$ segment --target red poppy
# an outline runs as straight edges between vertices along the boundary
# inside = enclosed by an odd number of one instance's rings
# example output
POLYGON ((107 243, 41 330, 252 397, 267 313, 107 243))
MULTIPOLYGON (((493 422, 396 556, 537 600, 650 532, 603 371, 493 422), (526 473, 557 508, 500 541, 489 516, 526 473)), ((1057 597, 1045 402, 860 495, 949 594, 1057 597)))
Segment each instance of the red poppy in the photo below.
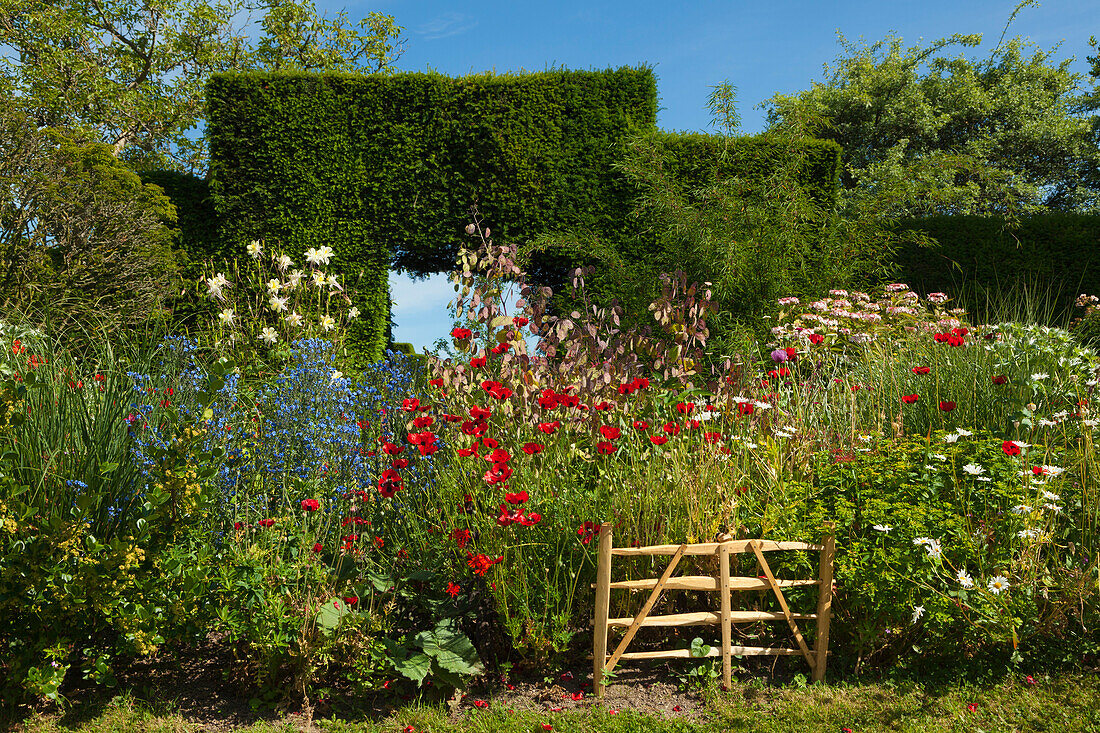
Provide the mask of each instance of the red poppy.
POLYGON ((476 454, 476 447, 469 448, 461 448, 457 449, 457 453, 459 457, 469 457, 476 454))
POLYGON ((666 436, 652 435, 648 437, 652 443, 658 446, 662 445, 666 443, 668 439, 666 436))
POLYGON ((556 398, 560 404, 569 407, 580 407, 579 397, 565 394, 557 394, 556 398))
POLYGON ((952 329, 951 333, 955 336, 960 337, 965 337, 969 333, 969 329, 962 327, 952 329))
POLYGON ((817 334, 809 334, 808 338, 812 345, 820 345, 824 340, 824 336, 817 334))
POLYGON ((588 545, 592 540, 598 527, 598 525, 590 521, 586 521, 578 527, 577 534, 582 544, 588 545))
POLYGON ((418 398, 412 398, 410 399, 404 399, 402 405, 402 410, 409 412, 414 412, 418 409, 420 404, 418 398))
POLYGON ((751 415, 754 413, 755 407, 754 403, 748 402, 742 402, 738 404, 738 411, 740 415, 751 415))
POLYGON ((632 394, 634 390, 631 383, 623 383, 618 386, 617 390, 619 395, 628 395, 632 394))
POLYGON ((529 497, 527 491, 521 491, 514 493, 507 493, 505 496, 506 501, 510 504, 519 505, 527 501, 529 497))
POLYGON ((242 522, 238 521, 234 523, 234 529, 237 530, 242 530, 244 526, 242 522))
POLYGON ((681 428, 678 424, 671 422, 667 422, 663 427, 664 432, 668 433, 672 435, 677 435, 681 432, 681 428))
POLYGON ((494 485, 505 481, 513 475, 513 471, 507 464, 501 463, 496 463, 483 476, 483 480, 490 485, 494 485))
POLYGON ((474 701, 474 706, 481 709, 489 708, 489 703, 484 700, 479 699, 474 701))
POLYGON ((906 395, 901 397, 901 401, 906 404, 911 404, 916 403, 919 399, 919 394, 912 394, 910 395, 906 395))
POLYGON ((680 414, 685 415, 690 414, 693 410, 695 406, 694 403, 689 403, 681 402, 676 405, 677 410, 680 414))
POLYGON ((492 414, 492 410, 489 408, 485 408, 475 405, 470 408, 469 413, 472 418, 476 420, 488 419, 492 414))
POLYGON ((456 339, 463 340, 471 338, 473 334, 471 330, 466 328, 459 328, 457 327, 452 330, 451 335, 456 339))
POLYGON ((395 471, 391 469, 387 469, 380 477, 378 483, 378 489, 380 494, 387 498, 392 498, 402 487, 402 477, 395 471))
POLYGON ((456 597, 461 590, 460 586, 452 582, 448 582, 445 592, 449 594, 452 598, 456 597))
POLYGON ((482 438, 481 442, 483 446, 490 450, 494 450, 499 447, 499 443, 496 439, 490 438, 482 438))
POLYGON ((373 540, 373 544, 375 548, 379 549, 383 548, 385 543, 383 537, 375 536, 373 540))
POLYGON ((551 410, 556 408, 559 403, 557 396, 552 389, 544 389, 541 393, 538 402, 541 408, 551 410))
POLYGON ((266 518, 268 519, 259 520, 258 523, 259 527, 269 528, 274 525, 275 521, 273 518, 266 518))
POLYGON ((930 367, 923 366, 912 367, 911 371, 915 374, 922 375, 926 375, 930 373, 930 367))
POLYGON ((471 359, 469 363, 472 368, 480 368, 485 366, 487 362, 487 357, 482 356, 480 357, 476 357, 471 359))
POLYGON ((953 401, 940 401, 939 406, 940 411, 948 412, 953 411, 956 407, 956 403, 953 401))
POLYGON ((794 347, 786 347, 785 352, 789 361, 793 361, 797 360, 798 350, 794 347))
POLYGON ((607 440, 615 440, 621 437, 621 432, 619 428, 605 425, 600 427, 600 434, 607 440))
MULTIPOLYGON (((494 463, 505 463, 511 459, 511 455, 506 450, 499 448, 495 448, 489 455, 485 456, 485 459, 494 463)), ((487 444, 487 440, 482 442, 487 444)))
POLYGON ((521 511, 516 518, 516 522, 527 527, 533 526, 542 520, 541 514, 534 512, 532 512, 526 515, 521 511))
POLYGON ((1002 450, 1005 455, 1010 456, 1016 456, 1020 455, 1021 451, 1020 447, 1010 440, 1005 440, 1002 445, 1002 450))
POLYGON ((597 443, 597 452, 601 455, 610 455, 617 451, 618 449, 613 443, 606 441, 601 441, 597 443))
POLYGON ((301 508, 305 511, 310 512, 315 511, 319 508, 319 504, 318 500, 314 499, 306 499, 301 501, 301 508))
POLYGON ((314 553, 318 553, 322 552, 323 548, 322 544, 318 542, 314 544, 312 550, 314 553))
POLYGON ((545 447, 541 444, 533 442, 528 442, 523 445, 522 450, 528 455, 535 455, 542 452, 545 447))
POLYGON ((967 710, 970 712, 975 712, 978 708, 978 704, 976 703, 969 703, 967 706, 967 710))
POLYGON ((344 603, 350 606, 358 604, 358 596, 351 596, 343 597, 344 603))
POLYGON ((527 317, 517 316, 512 319, 514 325, 521 328, 529 323, 527 317))
POLYGON ((454 529, 451 534, 451 538, 455 540, 456 544, 459 549, 464 549, 471 539, 471 532, 466 529, 454 529))
POLYGON ((1007 377, 1003 375, 997 375, 992 377, 992 383, 996 385, 1003 385, 1007 383, 1007 377))
POLYGON ((436 378, 429 381, 429 385, 436 387, 442 387, 444 384, 444 380, 441 378, 436 378))
POLYGON ((444 413, 442 416, 446 422, 451 423, 458 422, 462 420, 462 416, 444 413))
POLYGON ((699 429, 701 426, 701 421, 697 419, 690 420, 688 425, 690 429, 699 429))
POLYGON ((542 432, 548 435, 552 435, 560 426, 560 422, 558 421, 539 423, 537 427, 542 432))
POLYGON ((418 428, 423 429, 429 427, 433 423, 434 419, 432 416, 424 415, 416 418, 413 421, 414 426, 418 428))
POLYGON ((722 438, 722 434, 719 432, 706 432, 703 437, 705 442, 713 444, 720 442, 722 438))
POLYGON ((397 469, 403 469, 409 466, 409 460, 403 458, 399 458, 394 460, 391 464, 392 468, 397 469))
POLYGON ((637 420, 633 422, 633 426, 636 430, 643 431, 648 430, 649 424, 645 421, 637 420))
POLYGON ((609 409, 612 407, 612 403, 607 401, 601 401, 592 405, 592 408, 598 411, 604 411, 609 409))
POLYGON ((1033 466, 1031 470, 1032 474, 1036 476, 1041 476, 1047 473, 1045 469, 1041 466, 1033 466))

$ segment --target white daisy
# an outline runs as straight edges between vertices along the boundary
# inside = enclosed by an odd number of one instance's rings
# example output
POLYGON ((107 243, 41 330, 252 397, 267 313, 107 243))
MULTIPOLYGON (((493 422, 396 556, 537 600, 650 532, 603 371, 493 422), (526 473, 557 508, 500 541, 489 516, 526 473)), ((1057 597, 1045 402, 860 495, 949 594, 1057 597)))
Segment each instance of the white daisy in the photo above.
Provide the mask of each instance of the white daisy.
POLYGON ((972 578, 965 569, 959 569, 957 575, 958 583, 964 588, 972 588, 974 584, 972 578))
POLYGON ((892 529, 892 527, 888 525, 880 525, 876 524, 871 528, 875 531, 885 533, 889 533, 892 529))
POLYGON ((967 474, 976 476, 984 473, 984 468, 978 464, 969 463, 965 465, 964 464, 963 469, 967 474))
POLYGON ((989 580, 987 587, 992 594, 999 594, 1010 587, 1007 579, 1003 576, 995 576, 989 580))

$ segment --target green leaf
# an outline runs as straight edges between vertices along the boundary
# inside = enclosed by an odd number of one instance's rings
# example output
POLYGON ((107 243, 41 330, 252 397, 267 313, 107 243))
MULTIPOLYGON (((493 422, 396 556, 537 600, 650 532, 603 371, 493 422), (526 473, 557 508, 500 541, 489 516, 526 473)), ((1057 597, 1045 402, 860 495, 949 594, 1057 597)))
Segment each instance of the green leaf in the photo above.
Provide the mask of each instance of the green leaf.
POLYGON ((426 654, 434 658, 442 669, 461 675, 482 674, 484 669, 476 650, 466 635, 455 629, 451 623, 445 622, 438 625, 432 630, 419 633, 414 639, 414 644, 422 648, 426 654))
POLYGON ((326 634, 331 634, 339 624, 341 620, 349 611, 346 603, 340 597, 334 597, 326 601, 319 610, 317 616, 317 623, 324 630, 326 634))

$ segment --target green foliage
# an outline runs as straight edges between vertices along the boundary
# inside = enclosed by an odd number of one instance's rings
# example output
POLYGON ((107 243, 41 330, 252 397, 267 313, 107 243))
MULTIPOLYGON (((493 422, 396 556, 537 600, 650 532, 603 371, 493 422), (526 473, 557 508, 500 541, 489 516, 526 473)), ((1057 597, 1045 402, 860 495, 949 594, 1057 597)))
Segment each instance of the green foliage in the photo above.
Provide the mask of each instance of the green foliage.
POLYGON ((626 133, 653 128, 656 115, 656 84, 650 69, 622 69, 604 72, 557 71, 522 75, 478 75, 454 79, 432 73, 373 76, 290 74, 215 75, 208 86, 214 197, 229 237, 253 238, 263 233, 277 234, 290 243, 305 238, 307 228, 364 244, 353 259, 370 268, 375 251, 388 253, 395 268, 419 274, 450 270, 457 253, 457 236, 474 202, 499 235, 523 240, 539 232, 575 225, 607 234, 619 230, 629 208, 629 194, 613 166, 626 133))
POLYGON ((219 264, 239 257, 239 251, 224 245, 218 234, 218 219, 209 190, 209 182, 201 177, 169 170, 139 172, 142 182, 159 186, 176 209, 176 230, 174 240, 181 274, 185 280, 193 281, 202 273, 202 264, 210 259, 219 264))
MULTIPOLYGON (((204 427, 166 411, 161 444, 149 454, 150 466, 137 465, 132 456, 132 421, 127 419, 134 386, 119 364, 121 355, 104 346, 98 372, 90 373, 60 351, 43 350, 41 342, 18 340, 0 359, 0 483, 3 487, 0 511, 0 645, 4 649, 6 684, 22 687, 25 693, 59 699, 59 687, 73 667, 87 680, 112 685, 115 657, 150 654, 170 636, 202 628, 207 547, 191 544, 188 529, 206 516, 209 497, 200 488, 218 455, 198 448, 204 427)), ((18 690, 7 689, 4 698, 22 696, 18 690)))
POLYGON ((1068 213, 1052 213, 1022 217, 1017 228, 1003 217, 967 216, 943 216, 900 220, 892 227, 899 233, 910 230, 923 232, 936 242, 932 247, 905 245, 898 248, 891 259, 898 265, 897 277, 921 292, 944 292, 966 294, 961 306, 971 310, 991 304, 999 306, 1020 300, 1023 286, 1048 295, 1052 321, 1064 323, 1078 293, 1100 293, 1100 216, 1068 213))
MULTIPOLYGON (((1016 216, 1050 209, 1081 212, 1097 207, 1100 188, 1080 178, 1083 171, 1096 169, 1099 159, 1089 120, 1077 115, 1075 91, 1082 75, 1069 73, 1069 59, 1053 66, 1049 53, 1037 50, 1029 61, 1021 57, 1022 42, 1018 37, 998 44, 987 61, 935 55, 950 46, 977 47, 982 35, 953 35, 923 48, 918 45, 902 51, 901 39, 893 36, 861 49, 839 37, 845 53, 831 70, 826 66, 827 80, 795 95, 776 94, 766 103, 771 130, 786 129, 797 115, 809 113, 830 120, 819 136, 838 142, 844 150, 842 184, 846 206, 888 218, 956 214, 1016 216)), ((1026 0, 1017 6, 1011 17, 1034 1, 1026 0)))
MULTIPOLYGON (((718 314, 707 322, 715 354, 732 355, 742 346, 746 334, 763 329, 762 316, 771 312, 778 296, 817 295, 838 284, 857 283, 883 275, 885 259, 899 238, 868 219, 850 220, 840 216, 834 194, 841 150, 833 143, 813 138, 819 122, 808 118, 801 128, 750 138, 735 138, 733 128, 718 136, 649 134, 631 139, 620 167, 637 196, 631 217, 638 232, 616 248, 590 244, 590 232, 574 238, 565 246, 600 262, 605 275, 594 281, 602 296, 619 298, 631 324, 649 321, 646 310, 661 272, 684 271, 688 280, 713 285, 718 314)), ((713 96, 715 117, 735 123, 732 89, 722 84, 713 96)))
POLYGON ((141 327, 163 315, 165 300, 177 286, 175 258, 171 248, 171 232, 164 223, 176 220, 173 205, 156 186, 144 185, 137 175, 115 158, 105 144, 88 141, 86 136, 61 129, 37 128, 27 116, 7 109, 0 124, 0 176, 3 184, 0 198, 0 301, 6 310, 27 310, 38 323, 48 323, 72 342, 86 337, 81 328, 90 325, 108 330, 141 327))
POLYGON ((206 164, 205 140, 188 133, 204 119, 203 87, 211 72, 274 67, 378 71, 387 69, 401 56, 400 29, 391 17, 373 11, 355 29, 342 11, 333 21, 319 16, 313 3, 306 0, 273 0, 263 3, 262 33, 254 49, 246 32, 234 26, 243 10, 256 10, 243 0, 104 0, 88 3, 56 3, 39 1, 3 0, 0 4, 0 27, 5 41, 0 86, 13 102, 41 125, 67 125, 91 132, 138 168, 201 170, 206 164))

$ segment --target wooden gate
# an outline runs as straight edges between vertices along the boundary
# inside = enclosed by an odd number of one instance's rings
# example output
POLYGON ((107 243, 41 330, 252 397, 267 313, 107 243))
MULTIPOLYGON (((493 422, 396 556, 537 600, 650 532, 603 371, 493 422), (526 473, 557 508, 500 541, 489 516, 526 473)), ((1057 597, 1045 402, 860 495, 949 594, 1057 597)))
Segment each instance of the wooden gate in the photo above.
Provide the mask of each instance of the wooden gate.
POLYGON ((763 540, 730 540, 706 543, 613 548, 611 524, 603 523, 599 531, 599 553, 596 588, 596 617, 594 621, 594 688, 598 699, 603 697, 608 676, 622 660, 691 658, 691 651, 684 649, 637 652, 626 652, 627 647, 641 627, 676 627, 698 625, 721 625, 721 649, 711 649, 709 656, 722 656, 724 686, 730 688, 732 681, 732 655, 802 656, 810 668, 813 682, 824 679, 831 609, 835 544, 833 523, 826 523, 826 535, 820 544, 763 540), (786 621, 797 642, 797 648, 732 646, 732 624, 759 621, 786 621), (650 616, 650 612, 664 589, 718 591, 720 600, 720 614, 707 611, 650 616), (820 552, 818 578, 809 580, 776 579, 764 553, 783 550, 807 550, 820 552), (672 556, 660 578, 612 582, 612 556, 658 556, 672 556), (781 612, 731 611, 731 591, 758 591, 772 589, 781 612), (635 617, 609 618, 611 589, 652 590, 639 612, 635 617), (718 576, 672 576, 683 555, 718 555, 718 576), (813 585, 819 588, 816 612, 811 614, 792 613, 783 592, 784 588, 813 585), (731 577, 730 555, 754 553, 763 577, 731 577), (808 646, 798 625, 799 620, 817 622, 813 650, 808 646), (609 657, 607 653, 608 630, 612 628, 626 628, 626 633, 609 657))

